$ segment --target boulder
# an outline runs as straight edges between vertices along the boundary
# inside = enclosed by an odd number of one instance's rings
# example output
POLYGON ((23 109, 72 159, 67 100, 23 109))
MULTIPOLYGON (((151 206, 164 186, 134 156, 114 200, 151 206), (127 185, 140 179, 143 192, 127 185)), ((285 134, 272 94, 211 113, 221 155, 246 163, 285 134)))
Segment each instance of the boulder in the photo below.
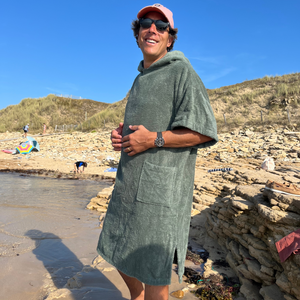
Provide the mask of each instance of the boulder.
POLYGON ((258 211, 261 216, 271 222, 275 223, 291 225, 299 227, 300 225, 300 215, 291 212, 275 211, 268 207, 264 205, 260 204, 258 204, 258 211))
POLYGON ((285 300, 284 295, 281 291, 276 284, 274 284, 270 286, 264 286, 260 289, 259 293, 264 297, 264 300, 285 300))
POLYGON ((244 211, 252 209, 254 206, 255 205, 251 202, 240 197, 236 196, 231 198, 230 203, 233 207, 238 209, 239 210, 244 211))
POLYGON ((247 300, 263 300, 263 298, 260 294, 259 292, 260 288, 260 284, 256 284, 252 281, 248 279, 244 278, 240 278, 241 284, 242 284, 240 290, 240 291, 247 300))

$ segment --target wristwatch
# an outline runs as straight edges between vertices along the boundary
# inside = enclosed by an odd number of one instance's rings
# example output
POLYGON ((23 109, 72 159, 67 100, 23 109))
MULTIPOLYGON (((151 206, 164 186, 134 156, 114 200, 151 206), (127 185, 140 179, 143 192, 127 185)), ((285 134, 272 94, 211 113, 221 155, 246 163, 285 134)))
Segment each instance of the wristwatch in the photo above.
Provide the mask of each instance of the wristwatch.
POLYGON ((160 147, 159 148, 164 146, 165 142, 162 136, 162 132, 157 132, 157 137, 154 142, 156 147, 160 147))

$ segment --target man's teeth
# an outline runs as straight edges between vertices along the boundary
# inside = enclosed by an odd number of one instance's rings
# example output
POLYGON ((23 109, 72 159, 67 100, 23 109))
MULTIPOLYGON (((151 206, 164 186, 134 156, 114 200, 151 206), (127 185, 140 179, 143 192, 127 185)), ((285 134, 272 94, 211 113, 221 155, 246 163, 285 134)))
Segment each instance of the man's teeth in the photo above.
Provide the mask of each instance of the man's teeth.
POLYGON ((147 42, 154 44, 156 43, 156 41, 149 39, 148 38, 147 42))

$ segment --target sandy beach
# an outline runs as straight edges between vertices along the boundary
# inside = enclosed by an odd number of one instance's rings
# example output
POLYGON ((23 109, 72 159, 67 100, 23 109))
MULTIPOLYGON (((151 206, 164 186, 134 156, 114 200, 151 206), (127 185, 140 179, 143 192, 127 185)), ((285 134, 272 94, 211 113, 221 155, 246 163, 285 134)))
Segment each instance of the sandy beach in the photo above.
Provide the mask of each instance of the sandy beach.
MULTIPOLYGON (((250 230, 255 237, 264 240, 264 236, 244 223, 240 226, 247 226, 240 231, 223 221, 230 217, 222 205, 233 201, 234 208, 234 213, 238 216, 244 211, 248 212, 249 203, 245 206, 234 201, 252 201, 253 193, 251 189, 255 187, 258 194, 269 178, 281 182, 286 181, 296 184, 300 182, 298 173, 300 169, 299 153, 300 149, 300 134, 296 132, 291 132, 289 128, 275 128, 271 126, 262 132, 254 132, 250 129, 221 134, 220 141, 216 146, 199 151, 196 165, 194 199, 191 217, 190 246, 194 249, 205 249, 209 254, 209 258, 203 267, 202 275, 208 277, 212 274, 222 274, 227 278, 237 278, 237 272, 236 268, 241 262, 232 263, 229 258, 229 266, 216 265, 216 261, 228 261, 228 250, 236 251, 224 238, 224 234, 243 242, 243 247, 254 245, 252 241, 248 240, 244 243, 239 237, 248 238, 250 230), (266 157, 273 157, 276 166, 275 170, 267 172, 261 169, 262 163, 266 157), (217 223, 234 229, 235 237, 225 228, 219 231, 217 223), (231 168, 226 173, 219 170, 223 168, 231 168), (218 217, 220 224, 213 221, 218 217)), ((116 167, 121 153, 112 151, 110 143, 110 131, 105 132, 55 134, 35 137, 41 148, 41 152, 32 152, 26 155, 13 155, 0 152, 0 171, 28 174, 34 176, 78 180, 106 181, 113 184, 116 172, 107 172, 107 169, 116 167), (88 165, 83 174, 73 174, 73 164, 78 160, 87 161, 88 165)), ((95 260, 91 255, 84 255, 83 268, 62 287, 53 286, 53 278, 48 278, 48 282, 41 282, 41 286, 46 287, 47 300, 62 299, 129 299, 128 292, 116 270, 99 258, 95 260)), ((248 282, 241 282, 244 288, 234 299, 250 299, 256 295, 257 299, 269 299, 267 290, 253 286, 248 282)), ((19 133, 5 133, 0 135, 0 149, 12 149, 21 142, 26 140, 19 133)), ((196 299, 190 291, 194 289, 185 282, 179 285, 174 269, 170 292, 184 289, 184 299, 196 299)), ((266 277, 265 273, 254 272, 252 266, 247 265, 248 271, 243 273, 247 277, 263 283, 266 277)), ((85 249, 94 249, 100 228, 96 234, 89 234, 85 240, 85 249)), ((28 258, 20 256, 18 264, 26 266, 28 258)), ((273 211, 290 209, 285 206, 277 206, 273 204, 273 211)), ((68 249, 74 249, 76 241, 69 242, 68 249)), ((185 265, 200 268, 187 260, 185 265)), ((101 201, 93 200, 102 210, 101 201)), ((267 283, 273 284, 273 279, 268 279, 267 283)), ((272 218, 273 223, 278 222, 272 218)), ((251 253, 255 258, 257 254, 251 253)), ((269 270, 269 275, 274 273, 269 270)))

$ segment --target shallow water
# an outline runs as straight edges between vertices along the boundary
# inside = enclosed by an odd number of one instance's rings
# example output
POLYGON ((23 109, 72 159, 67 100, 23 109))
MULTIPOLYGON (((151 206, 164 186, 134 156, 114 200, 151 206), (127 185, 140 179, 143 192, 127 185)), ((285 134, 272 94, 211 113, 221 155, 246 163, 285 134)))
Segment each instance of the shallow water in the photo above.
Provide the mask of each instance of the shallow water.
POLYGON ((96 196, 99 191, 112 183, 75 180, 49 179, 51 178, 22 176, 15 174, 0 173, 0 280, 1 284, 0 293, 0 299, 19 300, 45 299, 42 297, 46 292, 44 286, 50 287, 61 288, 71 276, 82 269, 84 265, 89 265, 97 254, 96 247, 100 231, 99 224, 99 213, 85 209, 91 198, 96 196))
POLYGON ((13 256, 30 250, 36 244, 35 240, 44 238, 51 233, 51 235, 56 235, 62 238, 72 237, 76 232, 69 229, 76 226, 76 222, 86 226, 96 226, 98 215, 84 209, 91 198, 96 196, 98 192, 110 184, 103 182, 63 180, 35 177, 23 176, 11 174, 0 174, 0 256, 13 256))

